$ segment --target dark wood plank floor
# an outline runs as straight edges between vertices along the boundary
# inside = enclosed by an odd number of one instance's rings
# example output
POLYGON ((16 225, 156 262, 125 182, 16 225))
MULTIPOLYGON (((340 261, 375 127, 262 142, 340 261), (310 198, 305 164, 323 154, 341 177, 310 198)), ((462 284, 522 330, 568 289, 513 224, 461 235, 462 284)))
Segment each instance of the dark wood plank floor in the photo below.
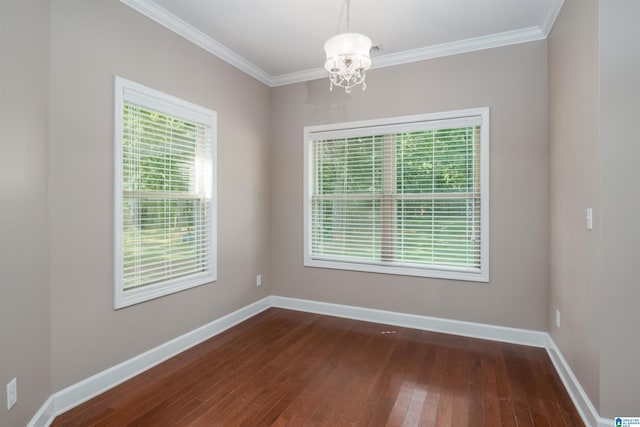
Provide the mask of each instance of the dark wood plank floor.
POLYGON ((52 426, 291 426, 527 426, 572 427, 584 425, 553 367, 544 349, 488 341, 272 308, 57 417, 52 426))

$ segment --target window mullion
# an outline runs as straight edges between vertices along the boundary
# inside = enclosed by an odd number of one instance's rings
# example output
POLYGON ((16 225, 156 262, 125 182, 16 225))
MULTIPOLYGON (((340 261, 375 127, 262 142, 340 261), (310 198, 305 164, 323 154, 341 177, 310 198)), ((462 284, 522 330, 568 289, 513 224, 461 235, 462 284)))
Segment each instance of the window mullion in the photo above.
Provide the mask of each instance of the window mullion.
POLYGON ((383 135, 383 169, 382 174, 383 192, 381 204, 381 261, 392 261, 395 259, 396 243, 396 235, 395 231, 396 227, 396 203, 395 199, 396 175, 396 146, 395 135, 391 134, 383 135))

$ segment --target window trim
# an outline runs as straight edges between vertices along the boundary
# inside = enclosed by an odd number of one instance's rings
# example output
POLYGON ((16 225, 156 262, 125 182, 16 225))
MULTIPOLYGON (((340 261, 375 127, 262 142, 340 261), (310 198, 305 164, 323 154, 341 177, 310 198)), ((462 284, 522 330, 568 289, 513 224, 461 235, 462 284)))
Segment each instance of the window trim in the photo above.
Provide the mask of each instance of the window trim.
POLYGON ((304 153, 304 187, 303 191, 304 219, 304 266, 343 270, 423 277, 480 282, 489 282, 490 222, 489 217, 490 205, 489 188, 490 174, 490 107, 468 109, 388 118, 321 125, 307 126, 303 129, 304 153), (420 268, 404 265, 400 262, 387 265, 372 264, 361 262, 326 260, 311 257, 312 229, 311 201, 313 192, 310 174, 313 169, 313 160, 310 148, 315 135, 322 133, 325 138, 333 132, 341 137, 362 136, 362 128, 383 127, 391 127, 401 132, 417 125, 429 126, 428 122, 452 122, 471 118, 476 116, 480 121, 480 186, 481 190, 480 227, 481 238, 480 247, 480 272, 469 272, 452 268, 440 269, 436 267, 420 268))
POLYGON ((216 112, 162 92, 114 75, 114 308, 118 309, 216 281, 217 277, 217 119, 216 112), (185 120, 203 124, 210 130, 211 146, 211 181, 210 216, 206 219, 211 232, 209 250, 209 267, 208 271, 168 280, 159 283, 125 291, 123 273, 123 193, 122 188, 123 158, 124 102, 132 102, 153 110, 185 120))

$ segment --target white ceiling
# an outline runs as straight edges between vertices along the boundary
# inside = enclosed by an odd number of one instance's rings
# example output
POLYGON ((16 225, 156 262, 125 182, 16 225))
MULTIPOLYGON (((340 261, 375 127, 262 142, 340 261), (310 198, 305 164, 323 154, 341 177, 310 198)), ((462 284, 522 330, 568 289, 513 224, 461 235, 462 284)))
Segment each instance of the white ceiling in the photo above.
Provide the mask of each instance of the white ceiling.
MULTIPOLYGON (((273 86, 325 77, 323 44, 330 36, 346 30, 345 0, 121 0, 121 1, 267 84, 273 86)), ((366 34, 382 50, 372 53, 374 68, 546 38, 565 0, 351 0, 351 31, 366 34)))

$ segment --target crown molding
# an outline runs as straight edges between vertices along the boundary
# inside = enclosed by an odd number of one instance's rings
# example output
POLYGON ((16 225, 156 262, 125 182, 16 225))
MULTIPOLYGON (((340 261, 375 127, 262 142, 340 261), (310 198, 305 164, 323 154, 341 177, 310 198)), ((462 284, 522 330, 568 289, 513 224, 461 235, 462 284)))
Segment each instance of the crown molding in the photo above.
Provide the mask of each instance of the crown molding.
POLYGON ((539 27, 531 27, 523 29, 500 33, 493 34, 486 36, 472 38, 415 49, 375 57, 375 63, 372 68, 379 68, 403 64, 447 56, 506 46, 516 44, 540 40, 545 38, 539 27))
POLYGON ((202 48, 226 62, 269 86, 273 77, 251 62, 195 28, 150 0, 119 0, 124 4, 128 6, 202 48))
POLYGON ((328 73, 322 66, 317 68, 309 69, 301 71, 278 75, 273 77, 272 78, 269 86, 273 87, 282 86, 290 84, 304 82, 324 78, 328 78, 328 73))
MULTIPOLYGON (((121 2, 160 24, 270 87, 274 87, 314 80, 327 77, 326 71, 321 67, 295 72, 273 76, 246 59, 156 4, 151 0, 120 0, 121 2)), ((564 0, 551 0, 546 10, 541 26, 537 26, 479 37, 383 55, 375 56, 372 69, 387 67, 442 57, 545 39, 548 35, 562 7, 564 0)))
MULTIPOLYGON (((523 29, 494 34, 487 36, 473 38, 394 53, 374 57, 372 69, 375 69, 421 61, 425 60, 505 46, 533 41, 541 40, 546 37, 538 26, 523 29)), ((273 87, 328 77, 326 71, 322 68, 316 68, 273 77, 269 85, 273 87)))
POLYGON ((564 3, 564 0, 551 0, 548 6, 540 28, 546 38, 549 34, 557 18, 564 3))

